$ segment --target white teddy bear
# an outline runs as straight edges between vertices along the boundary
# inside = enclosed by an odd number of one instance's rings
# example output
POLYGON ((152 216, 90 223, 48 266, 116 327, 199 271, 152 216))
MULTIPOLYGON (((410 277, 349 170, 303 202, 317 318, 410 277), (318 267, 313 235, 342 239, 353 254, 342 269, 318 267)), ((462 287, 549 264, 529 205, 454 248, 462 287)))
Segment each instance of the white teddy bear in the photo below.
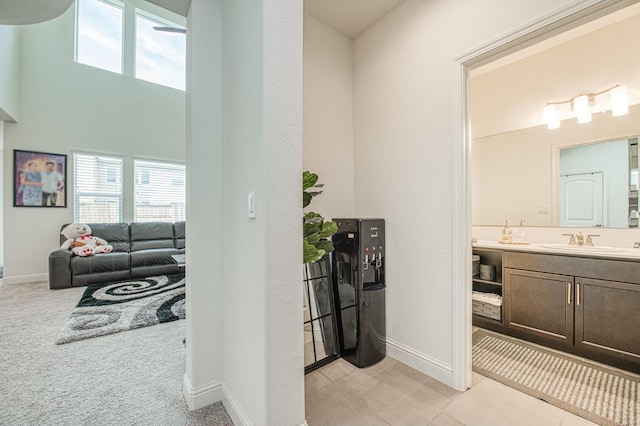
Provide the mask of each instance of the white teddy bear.
POLYGON ((113 247, 107 243, 104 239, 97 237, 91 235, 92 230, 87 224, 79 223, 71 223, 62 230, 61 234, 65 236, 68 239, 62 244, 61 249, 66 250, 71 250, 75 255, 82 256, 90 256, 96 253, 108 253, 112 251, 113 247))

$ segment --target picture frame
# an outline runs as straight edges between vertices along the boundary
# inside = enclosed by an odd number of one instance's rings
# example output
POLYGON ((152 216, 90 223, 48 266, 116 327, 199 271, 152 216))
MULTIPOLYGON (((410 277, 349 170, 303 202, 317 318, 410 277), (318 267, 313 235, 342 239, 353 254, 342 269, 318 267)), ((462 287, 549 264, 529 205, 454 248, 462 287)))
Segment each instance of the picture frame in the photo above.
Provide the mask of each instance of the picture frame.
POLYGON ((13 207, 67 207, 67 193, 66 189, 67 177, 67 155, 34 151, 14 150, 14 158, 13 207))

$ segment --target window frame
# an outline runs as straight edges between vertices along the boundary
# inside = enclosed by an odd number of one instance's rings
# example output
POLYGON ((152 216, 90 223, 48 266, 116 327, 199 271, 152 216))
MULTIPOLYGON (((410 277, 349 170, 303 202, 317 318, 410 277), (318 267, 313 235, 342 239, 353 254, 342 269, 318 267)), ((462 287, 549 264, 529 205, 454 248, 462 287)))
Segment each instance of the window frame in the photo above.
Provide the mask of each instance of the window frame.
MULTIPOLYGON (((117 214, 118 216, 115 221, 108 221, 104 218, 96 222, 105 223, 118 223, 123 222, 124 200, 124 180, 125 182, 124 172, 125 158, 121 155, 100 153, 94 152, 72 151, 73 163, 73 167, 74 185, 73 189, 74 211, 74 222, 87 223, 97 223, 92 220, 87 221, 86 218, 80 218, 81 203, 79 201, 80 197, 95 197, 113 198, 117 199, 119 207, 117 214), (79 179, 78 178, 78 157, 92 157, 97 160, 100 159, 120 161, 120 172, 119 193, 102 191, 80 192, 78 190, 79 179)), ((108 173, 105 173, 105 183, 114 184, 107 181, 108 173)), ((116 173, 116 181, 117 179, 117 171, 116 173)))
MULTIPOLYGON (((161 160, 139 157, 133 157, 133 182, 132 186, 133 198, 133 221, 137 222, 154 221, 168 221, 173 222, 186 220, 186 163, 177 161, 165 160, 161 160), (168 168, 180 168, 182 173, 178 176, 182 179, 182 189, 183 203, 171 203, 172 206, 177 205, 178 208, 172 218, 163 217, 150 219, 139 216, 139 206, 143 206, 146 204, 138 202, 139 196, 139 186, 149 189, 153 189, 153 173, 149 173, 151 166, 159 166, 163 165, 168 168), (142 181, 138 182, 139 178, 139 174, 145 175, 146 179, 142 178, 142 181), (144 167, 142 170, 139 169, 140 165, 144 167), (182 210, 181 215, 180 213, 180 207, 182 210)), ((165 173, 166 178, 170 178, 173 183, 177 177, 177 173, 165 173)))
POLYGON ((74 62, 80 64, 105 71, 111 72, 122 75, 125 75, 125 65, 126 57, 125 53, 126 45, 126 37, 127 33, 126 28, 126 8, 127 10, 126 0, 94 0, 120 9, 122 13, 121 26, 120 55, 120 70, 116 71, 98 66, 79 61, 78 57, 79 47, 80 8, 83 1, 91 1, 89 0, 75 0, 75 23, 74 46, 74 62))

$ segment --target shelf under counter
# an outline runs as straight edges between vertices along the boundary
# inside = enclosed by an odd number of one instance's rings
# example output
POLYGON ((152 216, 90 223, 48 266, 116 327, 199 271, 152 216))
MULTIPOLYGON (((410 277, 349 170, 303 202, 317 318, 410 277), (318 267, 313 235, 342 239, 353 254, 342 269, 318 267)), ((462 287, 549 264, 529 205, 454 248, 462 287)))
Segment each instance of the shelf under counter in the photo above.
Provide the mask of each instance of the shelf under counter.
POLYGON ((474 282, 492 285, 498 286, 502 287, 502 282, 495 281, 491 280, 487 280, 475 277, 472 278, 473 282, 474 282))

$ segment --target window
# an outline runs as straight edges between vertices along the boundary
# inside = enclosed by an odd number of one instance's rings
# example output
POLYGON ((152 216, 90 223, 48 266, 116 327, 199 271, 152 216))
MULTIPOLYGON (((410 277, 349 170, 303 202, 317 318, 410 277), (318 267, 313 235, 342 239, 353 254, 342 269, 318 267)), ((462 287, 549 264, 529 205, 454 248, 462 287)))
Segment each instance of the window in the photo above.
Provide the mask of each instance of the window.
POLYGON ((76 50, 76 61, 88 65, 114 72, 122 73, 123 41, 123 4, 118 2, 95 0, 79 0, 77 11, 76 50))
POLYGON ((132 0, 77 0, 76 42, 76 62, 118 73, 184 91, 186 86, 186 40, 184 27, 175 21, 184 22, 183 18, 159 7, 153 10, 163 17, 153 15, 144 10, 135 8, 135 4, 141 4, 145 2, 132 0))
POLYGON ((93 223, 103 222, 114 223, 122 221, 122 181, 123 159, 119 157, 112 157, 89 154, 74 153, 74 222, 93 223))
POLYGON ((138 11, 136 15, 136 58, 135 77, 144 80, 185 91, 186 37, 182 33, 159 31, 153 27, 180 28, 175 23, 161 22, 159 18, 138 11))
POLYGON ((185 220, 185 181, 186 173, 184 164, 139 160, 134 160, 134 221, 140 222, 157 221, 168 221, 172 222, 185 220))

